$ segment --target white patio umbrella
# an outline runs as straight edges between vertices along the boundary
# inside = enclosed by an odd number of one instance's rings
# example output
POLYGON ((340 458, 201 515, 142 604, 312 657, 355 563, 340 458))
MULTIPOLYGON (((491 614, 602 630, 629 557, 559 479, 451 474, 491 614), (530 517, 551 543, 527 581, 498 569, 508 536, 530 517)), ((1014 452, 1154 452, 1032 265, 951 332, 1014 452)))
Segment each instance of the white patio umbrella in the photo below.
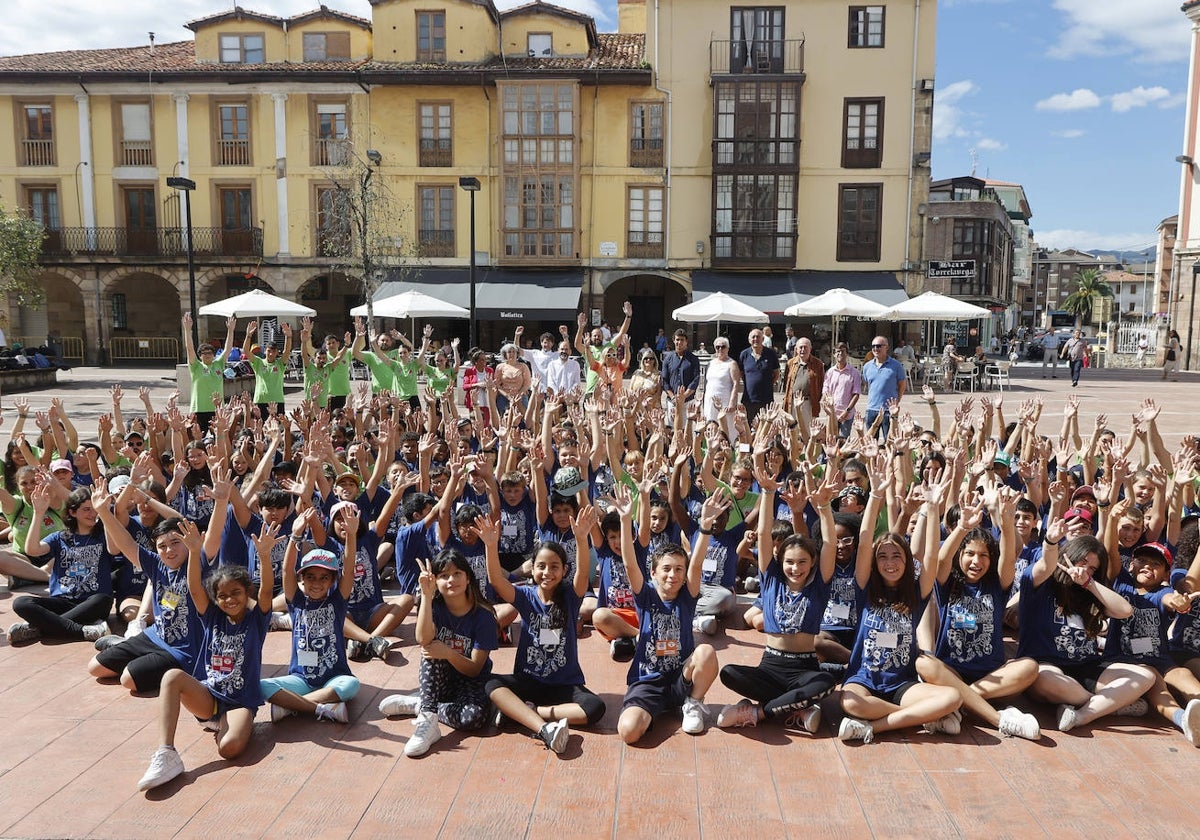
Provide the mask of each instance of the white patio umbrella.
MULTIPOLYGON (((410 290, 374 302, 373 308, 375 317, 408 318, 469 318, 469 310, 415 290, 410 290)), ((351 315, 357 317, 366 317, 368 307, 364 304, 351 309, 351 315)))
POLYGON ((870 318, 881 318, 888 309, 884 306, 859 295, 853 293, 844 288, 834 288, 808 300, 788 307, 783 313, 790 317, 831 317, 833 322, 833 346, 837 345, 839 319, 851 316, 870 318))
POLYGON ((274 316, 292 317, 315 316, 316 311, 309 307, 257 289, 230 298, 201 307, 198 314, 203 316, 236 317, 247 317, 254 318, 274 316))
POLYGON ((923 320, 954 321, 991 316, 990 310, 945 295, 929 291, 897 305, 886 311, 882 317, 889 320, 923 320))
POLYGON ((755 323, 769 320, 767 314, 744 303, 722 292, 715 292, 674 310, 671 316, 676 320, 691 323, 705 323, 727 321, 742 323, 755 323))

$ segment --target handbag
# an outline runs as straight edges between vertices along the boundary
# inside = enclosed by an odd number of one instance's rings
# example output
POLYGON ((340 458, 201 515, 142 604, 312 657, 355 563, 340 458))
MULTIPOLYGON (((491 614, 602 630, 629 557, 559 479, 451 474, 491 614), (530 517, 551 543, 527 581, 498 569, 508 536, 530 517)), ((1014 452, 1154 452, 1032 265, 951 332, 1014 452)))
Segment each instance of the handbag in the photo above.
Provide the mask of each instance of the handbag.
POLYGON ((1170 349, 1167 353, 1166 358, 1167 361, 1175 361, 1176 357, 1176 353, 1174 349, 1170 349))

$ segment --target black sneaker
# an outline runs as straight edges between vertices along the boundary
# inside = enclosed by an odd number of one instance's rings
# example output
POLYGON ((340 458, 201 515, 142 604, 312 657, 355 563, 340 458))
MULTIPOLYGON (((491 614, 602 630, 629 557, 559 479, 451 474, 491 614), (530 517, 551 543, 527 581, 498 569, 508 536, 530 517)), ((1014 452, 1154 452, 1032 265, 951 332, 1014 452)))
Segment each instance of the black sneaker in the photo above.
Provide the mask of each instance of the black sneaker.
POLYGON ((347 659, 357 662, 364 662, 369 661, 371 654, 364 643, 356 640, 347 640, 346 651, 347 659))
POLYGON ((94 648, 98 651, 103 651, 124 641, 124 636, 110 634, 101 637, 94 642, 94 648))
POLYGON ((385 661, 388 653, 391 647, 391 643, 383 637, 372 636, 366 645, 368 659, 373 656, 381 660, 385 661))
POLYGON ((610 653, 613 660, 617 662, 627 662, 633 660, 635 653, 635 642, 634 638, 624 637, 612 639, 610 646, 610 653))

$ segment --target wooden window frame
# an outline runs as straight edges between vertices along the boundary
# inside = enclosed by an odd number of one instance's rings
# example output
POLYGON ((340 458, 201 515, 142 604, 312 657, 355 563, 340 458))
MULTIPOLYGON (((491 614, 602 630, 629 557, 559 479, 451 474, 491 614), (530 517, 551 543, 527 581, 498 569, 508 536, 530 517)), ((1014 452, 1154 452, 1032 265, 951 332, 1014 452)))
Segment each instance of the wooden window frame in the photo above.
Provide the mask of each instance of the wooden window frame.
MULTIPOLYGON (((252 166, 254 162, 254 121, 255 115, 253 98, 242 99, 213 99, 212 161, 214 166, 252 166), (244 160, 238 160, 239 155, 233 154, 226 156, 223 152, 223 143, 235 143, 242 138, 224 138, 222 132, 222 107, 246 107, 246 131, 244 160)), ((237 147, 229 146, 230 151, 237 147)))
POLYGON ((418 167, 453 167, 454 155, 454 108, 452 100, 419 100, 416 104, 416 125, 418 160, 418 167), (422 110, 426 107, 434 108, 433 119, 434 136, 430 138, 422 137, 424 116, 422 110), (449 124, 447 136, 442 138, 439 127, 440 117, 437 110, 444 106, 449 109, 449 124), (434 141, 434 145, 427 150, 424 144, 426 139, 434 141), (444 140, 448 142, 448 149, 442 149, 440 143, 444 140))
POLYGON ((351 59, 351 32, 344 30, 329 30, 327 31, 310 31, 301 33, 301 39, 302 61, 307 62, 345 62, 351 59), (305 38, 318 36, 324 38, 323 57, 319 58, 309 58, 304 45, 305 38), (331 57, 329 53, 329 46, 330 36, 337 36, 338 40, 345 40, 345 54, 331 57))
MULTIPOLYGON (((453 183, 419 183, 415 185, 416 232, 418 256, 425 258, 452 258, 456 256, 457 217, 457 185, 453 183), (451 227, 447 229, 439 227, 427 228, 423 226, 423 194, 424 190, 449 191, 451 227)), ((444 210, 439 193, 435 195, 435 225, 444 210)))
POLYGON ((665 135, 666 127, 666 104, 664 100, 630 100, 628 113, 629 135, 629 166, 637 168, 663 168, 665 164, 665 151, 667 139, 665 135), (635 109, 646 108, 646 116, 642 119, 647 135, 639 137, 636 131, 635 109), (651 129, 654 121, 649 117, 651 107, 658 107, 661 111, 659 121, 659 137, 655 138, 651 129), (640 140, 644 144, 642 149, 635 148, 640 140))
MULTIPOLYGON (((847 169, 882 168, 885 109, 885 99, 881 97, 849 97, 844 99, 843 118, 842 150, 841 167, 847 169), (850 111, 853 106, 864 106, 873 104, 878 106, 876 121, 876 149, 868 149, 861 145, 853 150, 850 145, 850 111)), ((858 139, 861 143, 865 139, 862 132, 863 116, 861 113, 858 139)))
POLYGON ((849 7, 848 26, 848 37, 847 44, 849 49, 883 49, 886 45, 886 5, 881 3, 854 5, 849 7), (865 13, 870 9, 881 9, 879 44, 870 44, 869 17, 864 20, 864 28, 861 43, 856 42, 856 27, 855 12, 861 12, 865 13))
POLYGON ((782 73, 784 66, 784 51, 786 40, 787 11, 784 5, 740 5, 730 7, 730 23, 729 34, 730 42, 729 57, 730 61, 729 72, 734 73, 752 72, 761 73, 782 73), (743 39, 734 37, 735 28, 740 30, 743 25, 740 15, 747 11, 756 13, 760 11, 768 13, 773 16, 778 15, 778 22, 772 20, 768 22, 768 31, 780 36, 767 38, 763 43, 769 45, 765 53, 756 50, 754 56, 746 57, 743 39))
POLYGON ((626 190, 626 259, 665 259, 666 187, 661 184, 628 184, 626 190), (633 230, 633 193, 636 189, 643 191, 643 228, 639 231, 633 230), (651 191, 657 191, 661 198, 657 231, 653 230, 650 224, 649 204, 651 191), (651 236, 657 232, 658 237, 657 243, 650 241, 651 236), (635 241, 635 233, 643 234, 641 241, 635 241))
MULTIPOLYGON (((843 183, 838 185, 837 210, 837 248, 836 261, 841 262, 881 262, 883 219, 882 205, 884 194, 884 186, 882 182, 870 183, 843 183), (876 212, 876 233, 873 254, 865 257, 859 255, 858 251, 849 254, 845 248, 865 248, 860 244, 846 246, 843 241, 843 217, 842 210, 845 192, 852 189, 857 190, 873 189, 877 191, 876 212)), ((861 222, 861 209, 859 215, 861 222)))
POLYGON ((53 96, 46 98, 29 98, 14 100, 14 124, 16 128, 16 141, 19 148, 17 165, 24 167, 57 166, 57 111, 53 96), (32 107, 44 107, 49 109, 50 138, 30 137, 28 129, 27 109, 32 107), (32 146, 31 143, 48 143, 48 149, 32 146))
POLYGON ((415 33, 416 61, 434 63, 446 63, 448 54, 447 41, 446 13, 444 9, 414 9, 415 19, 415 33), (424 50, 421 46, 421 16, 429 16, 429 47, 424 50), (440 51, 435 47, 435 16, 441 16, 442 47, 440 51))
POLYGON ((310 97, 310 128, 312 140, 311 162, 313 166, 341 166, 343 161, 334 159, 335 155, 331 153, 329 144, 341 140, 346 146, 344 154, 348 156, 353 127, 351 103, 350 98, 334 97, 310 97), (342 105, 345 110, 345 138, 323 138, 320 134, 320 119, 319 108, 323 105, 342 105))
POLYGON ((267 41, 265 32, 227 32, 218 34, 218 64, 231 65, 263 64, 267 63, 266 56, 267 41), (262 50, 263 56, 261 62, 247 62, 246 57, 247 52, 245 42, 247 38, 255 38, 260 38, 262 42, 262 50), (225 46, 223 42, 225 38, 238 38, 239 59, 235 61, 226 61, 224 57, 225 46))
POLYGON ((113 98, 112 103, 112 109, 114 153, 114 162, 116 166, 155 166, 154 143, 154 114, 153 99, 134 97, 126 98, 113 98), (149 115, 150 139, 145 162, 129 163, 126 154, 124 132, 124 124, 122 106, 135 104, 147 106, 149 115))
POLYGON ((527 41, 527 47, 526 51, 529 58, 533 58, 537 59, 550 57, 551 58, 555 56, 553 33, 549 31, 530 31, 526 33, 527 41), (529 40, 534 37, 545 37, 550 39, 550 52, 548 56, 540 54, 529 54, 532 48, 529 40))

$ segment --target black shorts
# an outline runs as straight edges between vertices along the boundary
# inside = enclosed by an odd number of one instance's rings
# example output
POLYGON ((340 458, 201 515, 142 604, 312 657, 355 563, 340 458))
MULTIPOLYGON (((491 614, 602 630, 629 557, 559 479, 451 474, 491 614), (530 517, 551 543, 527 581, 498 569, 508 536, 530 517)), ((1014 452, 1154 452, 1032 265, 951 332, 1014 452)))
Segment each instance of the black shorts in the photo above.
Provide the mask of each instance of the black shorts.
POLYGON ((1105 669, 1112 663, 1104 660, 1092 662, 1066 665, 1058 664, 1063 673, 1079 682, 1088 692, 1094 693, 1099 680, 1105 669))
POLYGON ((872 696, 897 706, 901 705, 902 697, 913 687, 919 684, 917 681, 909 681, 902 684, 893 690, 887 691, 875 690, 861 683, 848 681, 846 684, 854 684, 866 689, 872 696))
POLYGON ((127 668, 137 689, 140 693, 159 689, 162 679, 169 670, 182 667, 172 654, 157 644, 143 633, 112 646, 98 653, 95 657, 98 663, 119 676, 127 668))
POLYGON ((653 680, 636 682, 628 686, 622 705, 622 709, 637 707, 656 717, 666 711, 681 708, 685 700, 690 696, 692 684, 684 678, 682 670, 676 674, 661 676, 653 680))
POLYGON ((848 628, 846 629, 822 630, 821 633, 827 635, 832 638, 848 650, 852 650, 854 646, 857 630, 848 628))
POLYGON ((606 707, 602 700, 583 685, 569 685, 547 684, 519 674, 510 675, 494 675, 486 682, 485 691, 489 696, 499 688, 508 688, 523 701, 533 703, 538 706, 550 706, 570 704, 577 704, 584 710, 589 724, 593 724, 602 718, 606 707))

